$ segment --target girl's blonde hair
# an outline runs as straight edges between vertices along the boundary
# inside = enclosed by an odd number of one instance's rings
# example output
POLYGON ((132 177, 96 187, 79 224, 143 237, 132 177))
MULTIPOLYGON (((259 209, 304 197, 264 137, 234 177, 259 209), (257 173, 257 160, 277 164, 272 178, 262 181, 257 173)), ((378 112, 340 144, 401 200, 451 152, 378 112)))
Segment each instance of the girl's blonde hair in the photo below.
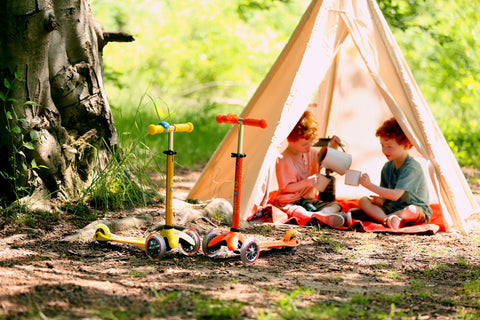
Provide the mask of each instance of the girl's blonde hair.
POLYGON ((305 111, 300 119, 292 131, 287 138, 288 141, 293 142, 297 141, 301 138, 308 140, 313 140, 318 136, 317 122, 313 115, 310 111, 305 111))

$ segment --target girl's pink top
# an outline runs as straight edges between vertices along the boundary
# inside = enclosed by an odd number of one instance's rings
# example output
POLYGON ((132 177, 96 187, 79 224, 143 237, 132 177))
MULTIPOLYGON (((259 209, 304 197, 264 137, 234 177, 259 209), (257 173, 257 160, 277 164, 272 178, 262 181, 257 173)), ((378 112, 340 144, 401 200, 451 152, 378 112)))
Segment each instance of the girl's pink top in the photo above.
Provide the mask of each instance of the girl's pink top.
POLYGON ((295 155, 286 148, 277 161, 276 168, 276 172, 279 189, 273 196, 270 202, 279 206, 284 206, 293 203, 302 198, 309 199, 315 199, 316 189, 312 186, 304 188, 299 191, 291 193, 286 193, 282 191, 288 184, 299 182, 306 179, 319 171, 319 165, 317 161, 317 157, 319 149, 312 147, 308 153, 303 153, 302 156, 295 155))

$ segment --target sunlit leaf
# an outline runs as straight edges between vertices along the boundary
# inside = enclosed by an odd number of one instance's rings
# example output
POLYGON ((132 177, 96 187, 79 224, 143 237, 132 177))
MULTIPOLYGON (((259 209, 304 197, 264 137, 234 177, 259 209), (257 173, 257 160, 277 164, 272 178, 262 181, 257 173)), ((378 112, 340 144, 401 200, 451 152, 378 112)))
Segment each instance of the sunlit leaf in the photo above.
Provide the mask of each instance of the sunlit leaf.
POLYGON ((38 138, 37 132, 33 130, 29 133, 31 139, 33 140, 37 140, 38 138))
POLYGON ((31 101, 26 101, 28 102, 24 102, 23 105, 26 105, 39 106, 39 104, 35 102, 31 101))
POLYGON ((33 143, 29 142, 27 142, 23 144, 24 147, 30 150, 32 150, 36 149, 36 147, 33 143))
POLYGON ((17 69, 17 71, 16 69, 14 73, 15 79, 16 79, 20 81, 24 81, 21 76, 22 72, 22 70, 17 69))

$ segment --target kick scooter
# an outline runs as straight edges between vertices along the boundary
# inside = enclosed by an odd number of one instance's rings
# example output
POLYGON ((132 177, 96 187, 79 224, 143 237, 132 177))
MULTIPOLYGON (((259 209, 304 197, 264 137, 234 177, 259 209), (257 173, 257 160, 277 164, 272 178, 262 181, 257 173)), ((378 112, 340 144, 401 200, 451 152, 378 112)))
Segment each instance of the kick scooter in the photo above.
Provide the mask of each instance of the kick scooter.
POLYGON ((238 142, 237 153, 232 153, 231 156, 236 159, 235 172, 234 197, 232 223, 230 231, 222 234, 217 230, 213 230, 204 235, 202 247, 204 254, 210 257, 216 256, 219 252, 222 246, 226 246, 229 250, 240 255, 241 259, 244 264, 253 264, 258 258, 260 251, 266 249, 288 247, 294 248, 300 244, 297 238, 298 231, 294 230, 289 230, 281 241, 260 242, 254 237, 244 238, 239 229, 240 221, 241 181, 243 172, 243 160, 247 155, 242 153, 243 143, 243 126, 253 126, 263 128, 267 128, 267 122, 263 119, 239 118, 236 114, 231 113, 226 115, 217 115, 216 120, 218 123, 239 124, 238 135, 238 142))
POLYGON ((164 227, 159 234, 150 234, 147 238, 127 237, 122 237, 112 234, 106 225, 102 224, 96 226, 96 231, 94 237, 97 241, 113 241, 132 244, 144 249, 146 254, 150 259, 155 260, 162 258, 166 252, 178 247, 183 254, 188 255, 192 255, 198 252, 200 247, 200 238, 197 232, 193 229, 188 229, 184 231, 179 231, 173 227, 173 217, 172 202, 174 155, 176 152, 173 148, 174 132, 191 132, 193 129, 193 124, 189 122, 184 124, 179 124, 169 125, 167 122, 163 121, 156 125, 149 125, 148 130, 150 135, 168 132, 168 150, 163 151, 167 157, 166 204, 166 219, 164 227))

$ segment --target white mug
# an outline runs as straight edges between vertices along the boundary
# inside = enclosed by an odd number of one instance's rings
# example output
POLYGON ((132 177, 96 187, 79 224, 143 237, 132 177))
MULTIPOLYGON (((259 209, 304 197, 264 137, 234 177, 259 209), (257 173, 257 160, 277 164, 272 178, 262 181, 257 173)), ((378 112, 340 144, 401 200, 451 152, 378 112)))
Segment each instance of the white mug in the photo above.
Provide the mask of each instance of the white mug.
POLYGON ((358 186, 359 184, 359 179, 361 175, 361 172, 356 170, 346 170, 345 180, 345 184, 354 186, 358 186))
POLYGON ((333 170, 341 175, 345 175, 345 171, 349 169, 352 161, 352 155, 342 152, 330 147, 322 147, 319 152, 317 161, 319 162, 321 166, 327 169, 333 170))

